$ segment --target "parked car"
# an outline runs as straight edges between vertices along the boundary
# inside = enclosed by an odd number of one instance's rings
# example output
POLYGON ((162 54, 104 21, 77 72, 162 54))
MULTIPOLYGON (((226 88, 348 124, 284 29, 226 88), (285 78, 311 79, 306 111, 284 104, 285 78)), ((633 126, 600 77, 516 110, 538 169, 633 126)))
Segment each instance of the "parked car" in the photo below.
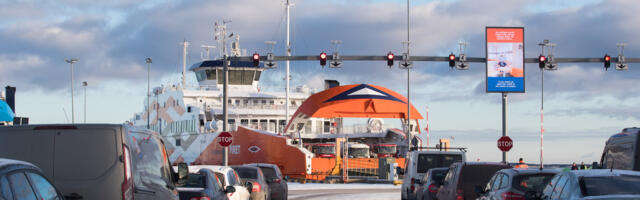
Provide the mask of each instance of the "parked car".
POLYGON ((189 172, 196 172, 202 169, 209 169, 213 171, 216 176, 220 181, 224 188, 231 186, 235 188, 235 192, 226 194, 229 200, 250 200, 250 193, 246 186, 243 185, 236 171, 230 167, 226 166, 206 165, 193 165, 189 167, 189 172))
POLYGON ((162 138, 156 133, 149 130, 120 124, 59 124, 57 125, 36 125, 8 126, 0 127, 0 157, 22 160, 32 163, 41 168, 44 175, 56 185, 60 190, 66 199, 161 199, 178 199, 178 194, 175 188, 175 181, 179 178, 170 166, 162 138))
POLYGON ((257 167, 247 166, 231 166, 236 171, 243 182, 248 188, 251 192, 251 198, 249 199, 256 200, 268 200, 270 193, 269 186, 261 169, 257 167))
POLYGON ((288 177, 282 175, 281 171, 280 171, 278 166, 273 164, 265 164, 259 163, 261 164, 247 164, 250 166, 259 167, 263 172, 267 182, 269 186, 270 194, 270 200, 284 200, 288 199, 288 187, 287 183, 288 177))
POLYGON ((527 199, 640 199, 640 172, 627 170, 596 169, 598 170, 576 170, 564 172, 556 175, 544 189, 542 195, 526 195, 529 196, 535 196, 527 199))
POLYGON ((189 173, 187 179, 185 179, 184 183, 179 184, 177 189, 179 194, 180 200, 228 200, 227 194, 235 192, 235 188, 232 186, 223 187, 223 186, 219 179, 212 170, 203 168, 199 170, 195 173, 189 173))
POLYGON ((449 168, 431 168, 425 174, 418 184, 418 188, 416 190, 416 199, 421 200, 435 200, 435 196, 439 187, 440 187, 448 169, 449 168))
POLYGON ((476 199, 479 195, 475 191, 476 186, 484 186, 496 172, 502 169, 512 168, 510 166, 502 163, 482 162, 459 162, 451 165, 443 181, 443 184, 437 193, 437 199, 442 200, 476 199))
POLYGON ((404 174, 401 190, 401 198, 404 199, 412 200, 416 198, 416 189, 420 183, 418 183, 423 177, 423 176, 429 169, 434 168, 448 167, 455 162, 466 162, 465 151, 462 147, 459 151, 439 151, 435 150, 413 151, 408 152, 405 162, 404 170, 400 170, 400 174, 404 174))
POLYGON ((62 200, 63 197, 53 184, 42 174, 41 169, 30 163, 16 160, 0 158, 0 199, 7 200, 32 200, 40 199, 55 200, 62 200))
POLYGON ((601 167, 607 169, 616 169, 640 171, 640 128, 634 127, 630 128, 625 128, 619 133, 612 135, 607 141, 604 148, 601 159, 601 167))
POLYGON ((525 200, 525 193, 531 191, 538 193, 542 192, 545 186, 549 184, 550 180, 559 172, 551 169, 534 169, 514 168, 512 169, 503 169, 495 173, 494 175, 484 187, 477 188, 478 192, 483 195, 478 199, 485 200, 525 200))

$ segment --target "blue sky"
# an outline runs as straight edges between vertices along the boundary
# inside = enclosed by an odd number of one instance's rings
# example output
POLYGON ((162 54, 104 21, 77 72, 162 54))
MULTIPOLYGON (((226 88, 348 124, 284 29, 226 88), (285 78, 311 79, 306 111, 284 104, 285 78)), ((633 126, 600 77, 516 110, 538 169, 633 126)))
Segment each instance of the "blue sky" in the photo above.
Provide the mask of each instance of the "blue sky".
MULTIPOLYGON (((201 45, 215 43, 212 37, 214 21, 232 19, 229 29, 241 35, 241 47, 250 52, 266 52, 265 40, 277 40, 276 53, 282 55, 284 48, 284 0, 190 1, 147 1, 129 0, 88 2, 75 0, 47 1, 26 1, 8 0, 0 3, 0 85, 17 86, 17 115, 30 117, 32 123, 66 123, 71 119, 69 66, 63 59, 76 56, 81 60, 75 65, 76 93, 76 121, 83 121, 83 89, 80 83, 87 80, 87 122, 122 123, 141 110, 146 90, 146 57, 152 57, 152 85, 179 83, 181 67, 181 41, 186 39, 193 44, 189 49, 188 64, 200 61, 201 45)), ((450 1, 411 1, 411 37, 413 54, 444 56, 457 50, 458 40, 469 41, 468 56, 479 57, 484 55, 484 27, 489 26, 525 26, 526 57, 536 57, 540 52, 537 43, 546 38, 557 44, 556 57, 601 57, 605 53, 616 55, 616 42, 628 42, 625 55, 638 58, 640 42, 637 38, 640 21, 636 16, 640 1, 576 1, 545 0, 499 1, 454 0, 450 1)), ((602 70, 602 64, 559 64, 559 71, 545 72, 545 160, 550 162, 597 161, 607 137, 625 127, 637 126, 639 118, 640 87, 636 87, 638 72, 632 63, 629 71, 602 70)), ((454 145, 471 147, 468 158, 495 161, 501 159, 495 143, 501 132, 501 114, 500 95, 484 93, 484 64, 472 64, 468 71, 451 71, 445 63, 415 63, 411 79, 411 101, 423 114, 426 106, 430 107, 431 138, 454 138, 454 145)), ((343 40, 340 51, 344 55, 385 55, 389 50, 400 54, 406 35, 406 1, 376 0, 332 1, 294 1, 292 12, 292 42, 294 55, 315 55, 322 51, 331 52, 331 40, 343 40)), ((509 95, 508 132, 515 142, 515 147, 509 155, 510 161, 522 157, 531 162, 538 162, 539 143, 540 75, 537 65, 526 65, 526 93, 509 95)), ((323 79, 335 79, 344 84, 367 83, 380 85, 406 94, 406 71, 394 67, 390 69, 382 62, 346 62, 343 69, 323 69, 315 62, 292 62, 293 85, 306 84, 320 89, 323 79)), ((283 91, 284 67, 265 72, 261 86, 262 90, 283 91)), ((189 82, 195 85, 195 77, 190 73, 189 82)))

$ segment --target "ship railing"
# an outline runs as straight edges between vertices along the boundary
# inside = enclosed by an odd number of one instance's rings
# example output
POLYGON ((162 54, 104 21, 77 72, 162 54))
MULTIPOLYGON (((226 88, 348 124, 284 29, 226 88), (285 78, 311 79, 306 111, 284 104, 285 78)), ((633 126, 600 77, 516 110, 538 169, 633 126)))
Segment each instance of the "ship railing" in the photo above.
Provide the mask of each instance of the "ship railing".
POLYGON ((462 152, 467 152, 467 148, 465 147, 411 147, 411 151, 429 150, 436 150, 443 151, 454 150, 458 150, 462 152))

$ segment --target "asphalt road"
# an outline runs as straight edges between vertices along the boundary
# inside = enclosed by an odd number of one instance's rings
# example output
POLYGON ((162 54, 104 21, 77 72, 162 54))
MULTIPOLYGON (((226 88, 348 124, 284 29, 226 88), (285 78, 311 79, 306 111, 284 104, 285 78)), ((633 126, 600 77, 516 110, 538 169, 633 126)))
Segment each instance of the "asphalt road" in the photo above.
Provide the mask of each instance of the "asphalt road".
POLYGON ((398 188, 387 189, 381 188, 376 188, 364 189, 358 188, 360 189, 321 189, 313 190, 315 189, 293 190, 289 190, 289 200, 321 200, 325 199, 338 200, 342 199, 349 200, 377 199, 383 200, 390 199, 400 199, 400 189, 398 188))

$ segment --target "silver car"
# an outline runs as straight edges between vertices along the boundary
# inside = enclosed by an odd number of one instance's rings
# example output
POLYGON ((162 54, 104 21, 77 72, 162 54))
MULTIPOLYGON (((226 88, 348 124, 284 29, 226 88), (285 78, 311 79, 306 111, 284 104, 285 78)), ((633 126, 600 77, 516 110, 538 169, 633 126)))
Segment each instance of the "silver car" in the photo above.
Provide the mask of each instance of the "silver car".
POLYGON ((542 194, 538 195, 536 199, 624 199, 640 199, 640 172, 636 171, 622 170, 601 169, 599 170, 577 170, 564 172, 556 175, 544 189, 542 194))
POLYGON ((416 189, 416 200, 432 200, 436 199, 436 195, 437 191, 441 184, 449 168, 431 168, 425 174, 423 178, 419 183, 419 185, 416 189))
POLYGON ((533 169, 514 168, 510 169, 503 169, 495 173, 488 183, 483 188, 479 188, 479 193, 483 195, 477 199, 484 200, 495 200, 518 199, 524 199, 526 192, 531 191, 538 193, 542 192, 543 189, 558 172, 558 171, 550 169, 533 169))

